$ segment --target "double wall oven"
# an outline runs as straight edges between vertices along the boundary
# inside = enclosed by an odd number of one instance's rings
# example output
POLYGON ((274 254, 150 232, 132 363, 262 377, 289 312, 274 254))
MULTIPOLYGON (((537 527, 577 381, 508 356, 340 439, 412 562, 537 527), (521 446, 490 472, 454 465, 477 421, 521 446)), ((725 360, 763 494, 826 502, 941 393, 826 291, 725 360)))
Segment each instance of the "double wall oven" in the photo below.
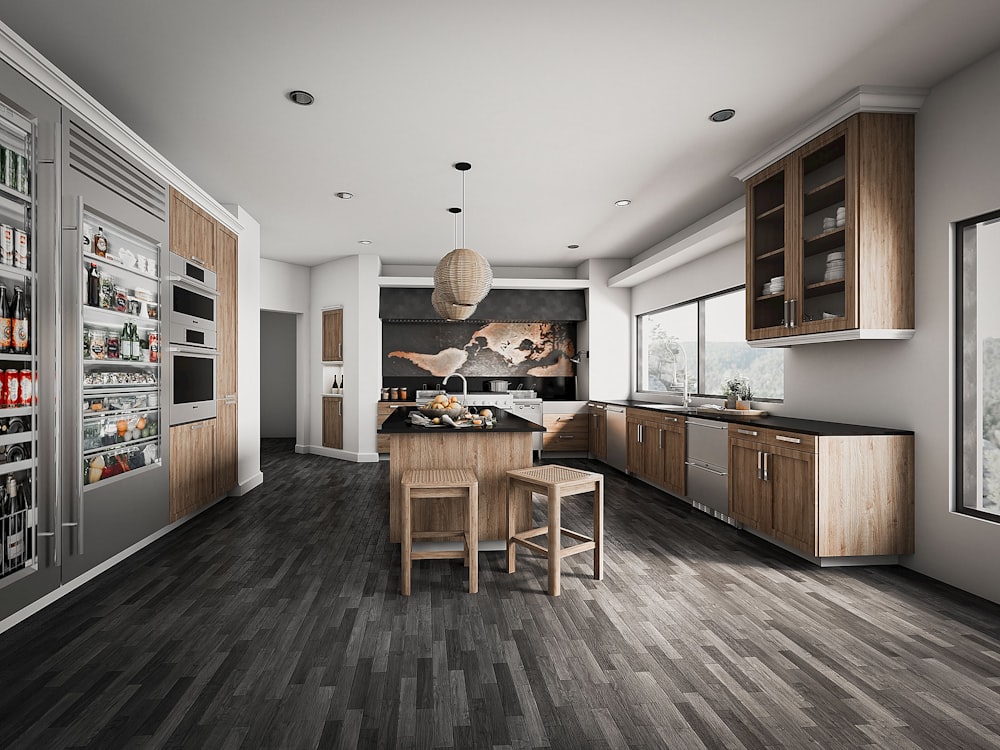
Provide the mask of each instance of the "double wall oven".
POLYGON ((218 358, 216 332, 218 291, 215 272, 174 253, 169 254, 169 354, 172 370, 172 380, 169 409, 170 424, 174 425, 216 417, 216 367, 218 358))

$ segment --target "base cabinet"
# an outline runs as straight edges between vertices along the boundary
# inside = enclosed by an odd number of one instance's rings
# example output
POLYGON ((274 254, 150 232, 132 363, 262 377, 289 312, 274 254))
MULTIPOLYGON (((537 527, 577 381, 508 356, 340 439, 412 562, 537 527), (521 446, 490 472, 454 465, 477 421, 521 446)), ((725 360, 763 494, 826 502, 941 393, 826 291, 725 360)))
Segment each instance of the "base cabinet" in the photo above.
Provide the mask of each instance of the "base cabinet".
POLYGON ((749 428, 730 424, 729 461, 729 514, 737 521, 807 555, 820 558, 859 556, 904 555, 913 552, 913 435, 874 435, 818 436, 761 428, 749 428))
POLYGON ((542 442, 542 448, 546 451, 576 451, 587 452, 589 447, 589 413, 585 412, 577 413, 544 413, 543 418, 546 431, 543 435, 542 442))
POLYGON ((590 417, 589 434, 589 452, 596 460, 607 461, 607 416, 604 404, 594 403, 588 403, 588 409, 590 417))
POLYGON ((215 436, 216 420, 212 419, 170 427, 169 477, 170 481, 170 522, 175 521, 211 503, 217 496, 215 492, 216 481, 215 466, 215 436))
POLYGON ((215 497, 220 497, 226 495, 238 485, 238 408, 236 400, 219 400, 217 404, 217 414, 215 430, 215 497))
POLYGON ((685 470, 686 449, 685 420, 683 416, 639 409, 628 409, 626 413, 627 435, 627 468, 630 473, 646 480, 674 494, 682 496, 686 493, 685 470))
POLYGON ((323 397, 323 446, 328 448, 343 449, 343 400, 338 397, 323 397))

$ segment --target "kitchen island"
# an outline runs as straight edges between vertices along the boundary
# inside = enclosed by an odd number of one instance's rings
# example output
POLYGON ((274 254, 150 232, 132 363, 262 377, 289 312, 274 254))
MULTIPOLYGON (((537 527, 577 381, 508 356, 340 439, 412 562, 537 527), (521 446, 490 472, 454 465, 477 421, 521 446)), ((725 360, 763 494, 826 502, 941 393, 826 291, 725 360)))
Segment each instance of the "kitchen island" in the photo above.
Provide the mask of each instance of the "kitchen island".
MULTIPOLYGON (((544 427, 500 409, 493 409, 497 418, 493 426, 454 428, 446 426, 418 427, 409 422, 410 409, 399 408, 383 422, 378 432, 390 438, 390 541, 400 542, 401 477, 407 469, 468 468, 476 472, 479 484, 479 541, 506 541, 506 471, 532 467, 532 433, 544 431, 544 427)), ((414 530, 429 530, 462 527, 461 506, 449 500, 424 500, 413 509, 414 530)), ((522 518, 518 519, 518 528, 527 528, 530 520, 530 508, 525 504, 522 518)))

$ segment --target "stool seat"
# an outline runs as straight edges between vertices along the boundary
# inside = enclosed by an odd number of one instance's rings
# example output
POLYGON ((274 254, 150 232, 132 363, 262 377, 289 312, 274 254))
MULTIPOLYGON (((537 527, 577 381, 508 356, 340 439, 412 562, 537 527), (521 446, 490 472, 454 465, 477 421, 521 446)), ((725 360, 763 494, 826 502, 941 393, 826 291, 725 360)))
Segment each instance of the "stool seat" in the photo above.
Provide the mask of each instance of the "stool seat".
POLYGON ((544 465, 523 469, 507 471, 508 550, 508 573, 514 573, 516 568, 516 545, 520 545, 548 557, 549 595, 556 596, 560 595, 560 570, 562 558, 594 549, 594 580, 603 579, 602 555, 603 550, 603 475, 558 465, 544 465), (561 527, 561 504, 562 498, 593 491, 593 507, 594 529, 592 537, 561 527), (518 496, 526 492, 529 504, 533 492, 547 495, 548 502, 548 517, 546 525, 522 530, 516 528, 518 496), (561 537, 564 534, 580 542, 565 549, 561 545, 561 537), (548 535, 548 548, 530 540, 540 535, 548 535))
POLYGON ((402 476, 401 531, 401 595, 410 596, 412 559, 463 559, 469 570, 469 593, 478 592, 478 480, 475 472, 469 469, 413 469, 405 471, 402 476), (412 527, 412 500, 430 498, 439 499, 457 499, 466 501, 463 515, 464 523, 463 529, 448 529, 413 532, 412 527), (463 550, 423 550, 414 552, 412 546, 413 540, 427 540, 442 541, 463 540, 463 550))

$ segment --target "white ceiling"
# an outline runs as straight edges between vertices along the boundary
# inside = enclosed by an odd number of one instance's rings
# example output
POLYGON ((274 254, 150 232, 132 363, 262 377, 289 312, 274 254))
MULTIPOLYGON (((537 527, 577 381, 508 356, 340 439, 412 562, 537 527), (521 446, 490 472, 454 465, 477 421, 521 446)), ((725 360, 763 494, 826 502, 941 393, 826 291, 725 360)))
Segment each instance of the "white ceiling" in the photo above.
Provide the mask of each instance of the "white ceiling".
POLYGON ((469 160, 466 194, 466 243, 500 266, 573 266, 592 256, 631 258, 742 194, 733 169, 860 84, 929 87, 1000 46, 1000 3, 996 0, 710 0, 563 0, 496 2, 461 0, 86 0, 0 0, 0 18, 221 203, 239 203, 262 224, 262 256, 310 266, 357 253, 374 254, 390 264, 432 264, 453 246, 453 219, 446 209, 461 202, 461 176, 450 165, 469 160), (284 96, 291 89, 306 89, 317 97, 312 107, 293 106, 284 96), (713 125, 706 117, 723 106, 737 109, 735 120, 713 125), (349 202, 333 197, 337 190, 356 194, 349 202), (620 197, 634 201, 624 209, 612 205, 620 197))

